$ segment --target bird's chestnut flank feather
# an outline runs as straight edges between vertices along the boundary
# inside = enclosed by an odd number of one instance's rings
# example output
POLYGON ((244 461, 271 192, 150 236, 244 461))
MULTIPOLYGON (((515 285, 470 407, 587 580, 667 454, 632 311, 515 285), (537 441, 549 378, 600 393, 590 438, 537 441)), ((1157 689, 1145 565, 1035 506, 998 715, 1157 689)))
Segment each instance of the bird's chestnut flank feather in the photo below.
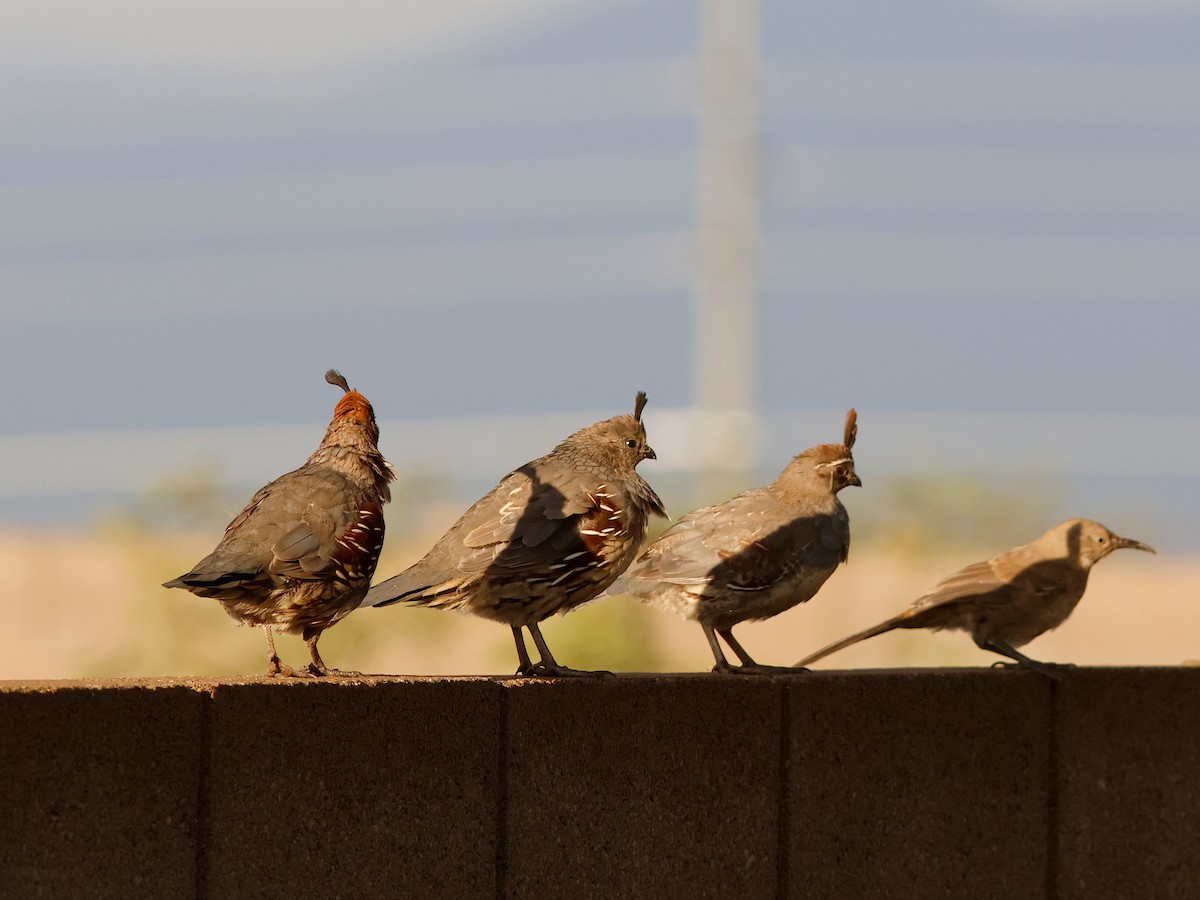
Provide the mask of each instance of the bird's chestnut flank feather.
POLYGON ((383 504, 389 500, 393 472, 378 450, 378 430, 369 400, 350 388, 344 376, 331 368, 324 379, 344 391, 320 445, 304 465, 263 487, 227 528, 217 548, 189 572, 165 584, 217 599, 237 622, 264 627, 269 651, 268 674, 298 674, 281 663, 274 647, 272 628, 301 633, 308 645, 312 661, 307 671, 315 676, 329 673, 316 648, 320 634, 358 606, 369 585, 384 538, 383 504))
POLYGON ((538 623, 552 615, 568 611, 597 597, 629 565, 643 541, 649 515, 663 515, 661 501, 635 468, 643 460, 656 458, 640 418, 647 399, 644 392, 638 392, 633 415, 624 413, 585 427, 562 440, 551 452, 516 469, 462 515, 417 564, 372 588, 363 604, 379 607, 401 602, 447 609, 459 609, 506 624, 511 628, 519 660, 519 675, 567 675, 576 672, 557 663, 542 637, 538 623), (527 629, 540 654, 540 662, 532 663, 521 630, 527 629))

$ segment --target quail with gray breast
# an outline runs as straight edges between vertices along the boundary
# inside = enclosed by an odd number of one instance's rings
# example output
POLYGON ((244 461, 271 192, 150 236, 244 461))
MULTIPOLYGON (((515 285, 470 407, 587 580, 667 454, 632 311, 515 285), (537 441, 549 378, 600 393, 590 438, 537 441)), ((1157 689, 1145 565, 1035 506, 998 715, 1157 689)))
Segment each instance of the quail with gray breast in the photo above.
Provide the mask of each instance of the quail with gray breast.
POLYGON ((328 370, 325 380, 344 390, 322 442, 303 466, 274 480, 258 491, 227 527, 219 545, 192 570, 164 584, 217 600, 238 623, 262 626, 267 638, 269 675, 339 674, 325 665, 316 647, 322 632, 356 608, 366 594, 384 541, 383 505, 390 500, 390 487, 394 474, 378 449, 379 432, 370 402, 334 370, 328 370), (297 671, 283 665, 275 651, 273 629, 302 634, 312 658, 307 670, 297 671))
POLYGON ((664 515, 661 500, 635 469, 642 460, 657 458, 648 443, 641 417, 647 395, 638 392, 633 415, 622 414, 578 430, 550 452, 503 477, 498 486, 471 506, 420 561, 401 573, 372 587, 363 605, 384 606, 399 602, 468 612, 510 625, 519 658, 518 675, 569 675, 581 673, 557 663, 540 632, 539 623, 553 614, 563 613, 595 598, 629 565, 643 540, 650 515, 664 515), (538 650, 539 662, 530 661, 521 629, 528 630, 538 650))
POLYGON ((847 559, 850 540, 849 517, 837 494, 844 486, 861 486, 851 451, 857 435, 857 413, 852 408, 847 415, 842 443, 815 446, 796 456, 770 485, 740 494, 722 504, 694 510, 671 527, 644 551, 608 593, 631 593, 647 603, 700 623, 715 659, 714 672, 758 673, 795 671, 787 667, 758 665, 733 636, 732 628, 743 621, 767 619, 812 598, 839 565, 847 559), (721 637, 741 661, 741 666, 730 665, 717 638, 721 637))
POLYGON ((1051 665, 1033 660, 1016 649, 1064 623, 1084 594, 1091 567, 1117 549, 1128 548, 1154 553, 1150 545, 1116 535, 1100 523, 1085 519, 1070 519, 1059 524, 1035 540, 986 561, 974 563, 953 574, 898 615, 818 650, 796 664, 803 667, 860 641, 896 629, 928 628, 934 630, 953 629, 968 632, 977 646, 1013 660, 1019 666, 1044 669, 1051 665))

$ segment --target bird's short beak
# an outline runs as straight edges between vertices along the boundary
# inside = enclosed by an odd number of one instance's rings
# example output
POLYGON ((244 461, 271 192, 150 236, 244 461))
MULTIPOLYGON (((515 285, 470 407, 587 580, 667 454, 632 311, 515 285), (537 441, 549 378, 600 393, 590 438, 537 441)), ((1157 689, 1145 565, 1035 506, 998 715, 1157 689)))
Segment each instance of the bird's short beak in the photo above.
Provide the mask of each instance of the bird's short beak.
POLYGON ((861 487, 862 483, 858 475, 855 472, 847 482, 848 485, 861 487))
POLYGON ((643 458, 655 460, 658 458, 655 452, 651 447, 647 446, 643 458))
POLYGON ((1126 548, 1141 550, 1154 554, 1157 552, 1149 545, 1139 541, 1118 536, 1115 542, 1116 546, 1115 549, 1126 548))

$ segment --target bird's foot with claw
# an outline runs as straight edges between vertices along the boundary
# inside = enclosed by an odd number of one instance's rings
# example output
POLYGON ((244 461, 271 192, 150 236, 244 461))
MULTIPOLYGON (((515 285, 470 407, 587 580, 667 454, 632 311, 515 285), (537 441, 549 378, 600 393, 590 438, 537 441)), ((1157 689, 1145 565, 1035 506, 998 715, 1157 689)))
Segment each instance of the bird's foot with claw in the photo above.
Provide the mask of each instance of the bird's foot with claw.
POLYGON ((990 668, 997 668, 1009 670, 1024 670, 1036 672, 1056 681, 1060 679, 1062 672, 1077 668, 1074 663, 1059 663, 1035 662, 1030 663, 1002 661, 993 662, 990 668))
POLYGON ((278 678, 306 678, 313 677, 312 673, 307 669, 295 669, 282 663, 279 659, 275 659, 270 662, 267 672, 267 677, 278 678))

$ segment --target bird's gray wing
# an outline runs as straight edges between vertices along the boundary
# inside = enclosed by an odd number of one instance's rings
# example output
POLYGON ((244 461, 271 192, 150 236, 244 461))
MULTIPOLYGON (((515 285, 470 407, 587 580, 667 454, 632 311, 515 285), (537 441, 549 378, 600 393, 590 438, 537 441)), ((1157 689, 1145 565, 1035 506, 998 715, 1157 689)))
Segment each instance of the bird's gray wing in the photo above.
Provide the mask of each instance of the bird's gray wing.
MULTIPOLYGON (((455 593, 484 571, 505 571, 518 578, 578 554, 592 555, 587 535, 580 534, 580 522, 586 515, 591 523, 611 505, 602 485, 591 485, 583 476, 559 477, 554 484, 542 478, 534 462, 511 473, 467 511, 424 558, 404 572, 371 588, 363 605, 385 605, 402 600, 414 602, 455 593)), ((576 567, 589 561, 582 555, 571 560, 576 567)))
POLYGON ((260 516, 260 508, 272 497, 275 486, 282 479, 277 479, 259 490, 240 513, 228 525, 218 546, 188 572, 166 583, 165 586, 186 588, 201 596, 228 599, 239 599, 271 586, 272 580, 267 571, 272 558, 270 546, 247 541, 242 533, 260 516))
POLYGON ((323 472, 298 472, 288 491, 289 498, 275 511, 265 502, 262 514, 275 513, 277 517, 273 528, 280 536, 271 546, 272 559, 268 569, 272 574, 299 580, 321 579, 329 576, 335 567, 335 555, 350 549, 362 551, 358 555, 371 555, 371 546, 350 547, 340 544, 339 540, 357 520, 360 511, 352 485, 338 473, 323 472))
POLYGON ((842 523, 843 516, 824 514, 804 515, 790 509, 768 493, 759 491, 746 493, 718 506, 701 508, 686 515, 638 558, 627 577, 616 586, 637 593, 635 581, 687 586, 711 584, 736 590, 763 590, 793 576, 801 566, 831 569, 844 560, 848 542, 848 526, 842 523))
POLYGON ((912 603, 910 609, 915 612, 969 600, 973 603, 988 604, 1002 604, 1012 599, 1017 592, 1012 580, 1004 577, 998 572, 993 560, 970 564, 946 578, 931 590, 912 603))
POLYGON ((167 584, 189 588, 203 596, 244 600, 277 583, 278 578, 311 579, 327 576, 335 538, 351 524, 355 510, 346 508, 345 479, 336 473, 318 472, 301 469, 286 474, 260 489, 227 527, 219 545, 189 572, 167 584))
POLYGON ((566 552, 585 549, 579 534, 579 523, 582 516, 598 508, 606 499, 602 486, 593 485, 579 477, 560 479, 558 484, 541 480, 528 465, 508 475, 494 491, 470 509, 460 521, 462 554, 458 567, 468 571, 481 571, 493 566, 515 569, 532 568, 552 562, 566 552))

